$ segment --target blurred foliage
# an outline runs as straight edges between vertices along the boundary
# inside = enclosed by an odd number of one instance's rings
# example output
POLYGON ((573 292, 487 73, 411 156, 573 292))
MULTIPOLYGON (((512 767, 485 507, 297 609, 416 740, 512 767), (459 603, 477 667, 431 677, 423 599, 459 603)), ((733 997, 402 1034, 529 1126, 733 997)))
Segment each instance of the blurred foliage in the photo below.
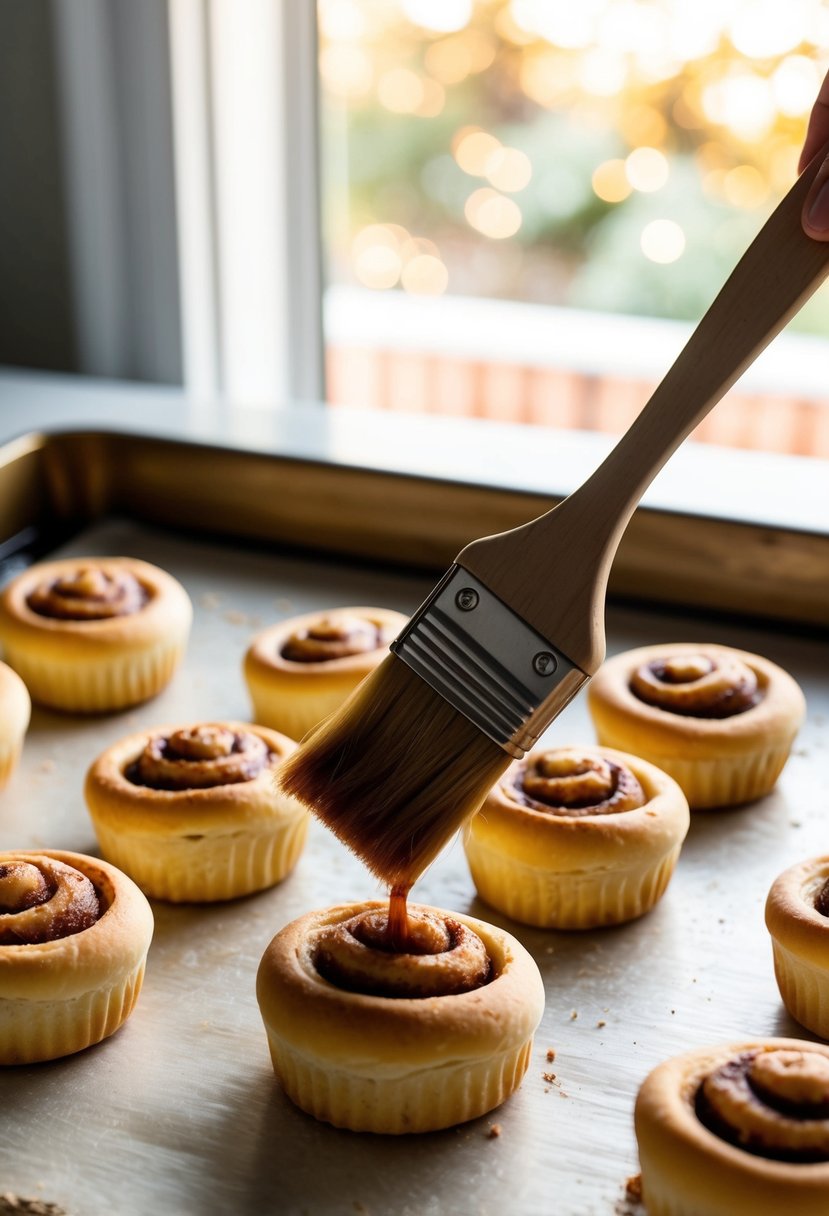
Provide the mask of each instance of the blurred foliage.
MULTIPOLYGON (((443 272, 419 282, 417 289, 553 303, 573 307, 689 319, 699 318, 762 222, 793 180, 808 114, 822 79, 829 42, 829 12, 821 0, 523 0, 320 0, 324 213, 330 280, 393 289, 406 288, 406 260, 424 251, 443 272), (480 131, 528 158, 531 176, 519 189, 496 188, 498 157, 473 172, 461 167, 458 148, 466 133, 480 131), (655 149, 656 177, 632 186, 632 152, 655 149), (618 177, 626 196, 610 202, 597 192, 595 173, 603 166, 618 177), (648 224, 670 220, 669 241, 658 224, 645 253, 648 224), (375 239, 383 246, 383 259, 370 256, 375 239)), ((820 293, 796 321, 800 328, 829 332, 829 297, 820 293)))

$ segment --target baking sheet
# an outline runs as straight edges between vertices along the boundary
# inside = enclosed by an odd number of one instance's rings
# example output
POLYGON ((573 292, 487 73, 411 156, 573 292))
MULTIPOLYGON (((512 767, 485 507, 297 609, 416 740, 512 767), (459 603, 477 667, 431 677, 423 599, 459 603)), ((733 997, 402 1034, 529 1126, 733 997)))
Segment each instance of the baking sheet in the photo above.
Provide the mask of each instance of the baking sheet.
MULTIPOLYGON (((275 1084, 254 992, 255 972, 268 941, 283 924, 311 908, 382 894, 361 865, 316 821, 296 871, 276 889, 229 904, 179 907, 154 902, 156 928, 142 994, 132 1018, 111 1040, 63 1061, 0 1071, 0 1190, 58 1203, 74 1216, 216 1216, 220 1213, 355 1216, 528 1213, 588 1216, 626 1211, 624 1180, 638 1169, 632 1125, 632 1106, 640 1080, 660 1060, 695 1045, 771 1034, 810 1036, 785 1014, 775 984, 762 910, 770 882, 786 865, 827 850, 826 721, 829 714, 829 655, 824 641, 692 618, 611 609, 608 652, 657 641, 711 640, 755 650, 785 665, 805 688, 810 714, 775 794, 749 808, 696 814, 669 892, 651 914, 628 926, 576 935, 519 928, 477 900, 461 847, 453 844, 414 889, 413 899, 472 914, 514 931, 534 955, 546 982, 547 1006, 521 1090, 497 1112, 460 1128, 419 1137, 385 1138, 333 1130, 296 1110, 275 1084)), ((263 626, 288 615, 350 604, 378 604, 411 613, 433 580, 344 564, 232 550, 115 520, 89 528, 59 554, 129 554, 157 563, 181 579, 195 603, 194 629, 185 666, 161 697, 133 711, 85 721, 35 709, 20 768, 0 798, 0 847, 97 851, 82 796, 83 773, 96 755, 124 734, 157 724, 250 716, 240 662, 251 635, 263 626)), ((594 741, 583 696, 555 722, 547 737, 558 744, 594 741)))

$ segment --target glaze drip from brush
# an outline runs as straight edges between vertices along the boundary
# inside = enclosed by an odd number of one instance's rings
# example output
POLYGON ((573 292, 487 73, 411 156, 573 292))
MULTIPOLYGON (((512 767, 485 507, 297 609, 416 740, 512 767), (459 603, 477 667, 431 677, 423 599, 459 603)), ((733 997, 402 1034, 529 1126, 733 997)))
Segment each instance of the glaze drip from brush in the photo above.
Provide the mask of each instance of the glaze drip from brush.
POLYGON ((398 949, 390 937, 388 912, 384 910, 366 910, 340 923, 327 926, 319 932, 313 947, 314 964, 321 977, 338 987, 367 995, 415 999, 462 994, 487 983, 491 977, 491 963, 482 939, 466 925, 447 915, 416 907, 408 911, 405 950, 398 949))

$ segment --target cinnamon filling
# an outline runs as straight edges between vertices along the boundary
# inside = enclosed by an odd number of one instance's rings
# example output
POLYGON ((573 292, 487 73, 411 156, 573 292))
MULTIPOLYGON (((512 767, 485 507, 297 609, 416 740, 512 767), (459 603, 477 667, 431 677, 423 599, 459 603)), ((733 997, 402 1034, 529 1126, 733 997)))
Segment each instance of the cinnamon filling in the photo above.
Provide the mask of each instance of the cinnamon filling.
POLYGON ((106 619, 135 613, 144 607, 150 597, 149 591, 131 574, 125 571, 108 572, 100 568, 82 566, 73 572, 36 586, 27 598, 27 605, 39 615, 55 619, 81 621, 106 619))
POLYGON ((412 999, 461 994, 486 984, 491 979, 491 962, 483 942, 470 928, 450 917, 415 908, 409 911, 405 951, 397 949, 390 937, 388 915, 385 910, 361 912, 347 921, 321 929, 314 944, 313 957, 316 969, 325 980, 345 990, 377 996, 412 999))
POLYGON ((607 758, 578 750, 561 748, 536 753, 510 770, 501 786, 507 796, 524 806, 553 815, 572 817, 623 812, 645 805, 647 798, 639 781, 630 769, 607 758))
POLYGON ((815 899, 815 908, 821 916, 829 917, 829 879, 827 879, 819 890, 815 899))
POLYGON ((355 617, 335 616, 324 616, 303 629, 295 632, 288 637, 281 650, 282 657, 290 661, 302 663, 324 662, 374 651, 381 647, 384 641, 381 629, 372 622, 355 617))
POLYGON ((249 732, 235 732, 220 724, 202 724, 175 731, 169 736, 158 735, 149 739, 139 757, 124 770, 124 776, 133 784, 166 791, 209 788, 253 780, 272 762, 273 754, 259 736, 249 732))
POLYGON ((50 858, 37 858, 32 861, 14 860, 0 864, 0 946, 43 943, 73 935, 93 925, 103 912, 95 887, 87 877, 69 865, 50 858))
POLYGON ((829 1058, 805 1047, 801 1050, 777 1048, 745 1053, 719 1067, 704 1079, 697 1092, 695 1103, 698 1118, 714 1134, 752 1154, 776 1160, 807 1163, 829 1161, 829 1058))
POLYGON ((631 691, 643 702, 671 713, 692 717, 722 719, 742 713, 758 704, 763 695, 753 670, 733 655, 715 659, 701 653, 664 656, 642 665, 632 674, 630 685, 631 691))

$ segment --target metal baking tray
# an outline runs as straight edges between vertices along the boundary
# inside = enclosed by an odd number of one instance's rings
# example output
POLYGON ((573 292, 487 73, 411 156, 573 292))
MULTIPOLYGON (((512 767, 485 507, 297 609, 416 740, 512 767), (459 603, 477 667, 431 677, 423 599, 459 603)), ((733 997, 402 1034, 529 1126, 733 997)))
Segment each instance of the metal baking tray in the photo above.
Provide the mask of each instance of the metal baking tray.
MULTIPOLYGON (((294 875, 268 892, 227 904, 195 906, 154 905, 156 927, 143 990, 133 1016, 113 1038, 72 1058, 1 1071, 0 1191, 56 1203, 73 1216, 201 1216, 274 1213, 287 1216, 438 1216, 443 1213, 596 1216, 628 1211, 624 1180, 638 1170, 631 1115, 637 1087, 656 1062, 694 1045, 771 1034, 808 1036, 784 1013, 775 984, 762 908, 770 882, 786 865, 824 851, 829 655, 823 640, 673 613, 610 608, 609 652, 657 641, 713 640, 757 651, 783 664, 805 687, 810 715, 775 794, 742 810, 696 814, 669 892, 651 914, 628 926, 587 933, 546 932, 519 927, 478 901, 457 840, 418 883, 412 898, 484 918, 517 934, 533 954, 545 979, 547 1003, 526 1079, 517 1094, 492 1115, 447 1132, 391 1139, 334 1130, 294 1109, 275 1083, 254 991, 256 968, 268 940, 285 923, 309 909, 382 894, 362 866, 316 821, 294 875)), ((97 849, 81 793, 84 772, 97 753, 126 733, 154 724, 250 716, 240 662, 249 639, 260 627, 288 615, 341 605, 374 603, 411 613, 435 580, 375 564, 238 547, 229 537, 217 543, 125 517, 100 518, 54 548, 46 528, 33 532, 38 554, 129 554, 154 562, 180 578, 194 600, 194 628, 184 668, 159 698, 128 713, 85 719, 35 710, 19 770, 0 798, 0 848, 97 849)), ((584 699, 579 697, 550 729, 550 741, 575 744, 594 740, 584 699)), ((10 554, 6 574, 22 560, 10 554)))

